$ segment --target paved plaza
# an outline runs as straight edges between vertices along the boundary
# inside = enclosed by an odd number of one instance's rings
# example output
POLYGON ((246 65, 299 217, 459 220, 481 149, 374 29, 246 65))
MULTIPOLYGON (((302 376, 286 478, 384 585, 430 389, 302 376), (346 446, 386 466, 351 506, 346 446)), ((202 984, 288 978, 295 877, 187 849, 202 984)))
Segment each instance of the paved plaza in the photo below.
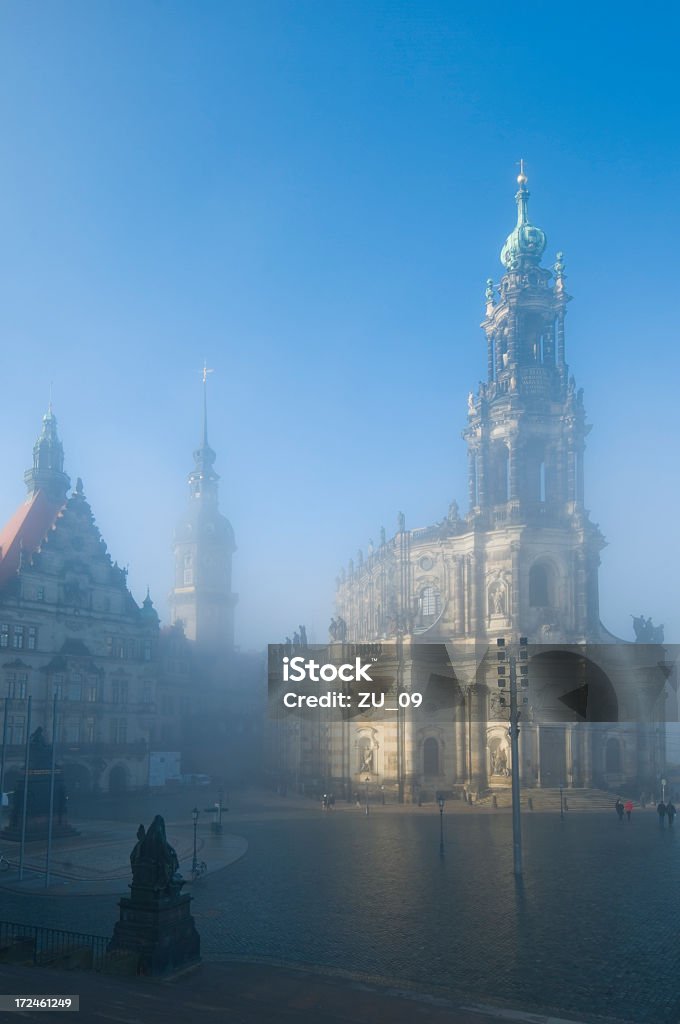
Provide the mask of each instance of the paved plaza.
MULTIPOLYGON (((612 807, 588 813, 570 810, 562 821, 558 810, 523 815, 524 878, 518 885, 512 872, 512 834, 510 813, 459 808, 444 815, 445 857, 439 854, 439 814, 435 806, 408 809, 374 806, 367 816, 363 808, 345 805, 325 814, 316 804, 270 797, 268 804, 245 796, 232 800, 227 837, 241 837, 248 850, 225 869, 216 870, 193 886, 193 908, 206 960, 233 965, 237 961, 341 972, 370 985, 411 984, 435 998, 457 998, 459 1006, 490 1001, 542 1015, 587 1021, 606 1018, 650 1024, 670 1024, 680 1019, 680 995, 677 989, 676 921, 680 910, 680 831, 659 827, 654 810, 634 811, 632 823, 618 821, 612 807)), ((70 897, 14 888, 2 892, 2 918, 109 936, 118 915, 114 892, 70 897)), ((170 842, 186 824, 176 805, 157 808, 167 816, 170 842)), ((136 823, 150 819, 147 807, 128 805, 120 811, 136 823)), ((102 821, 112 821, 113 808, 101 806, 102 821)))

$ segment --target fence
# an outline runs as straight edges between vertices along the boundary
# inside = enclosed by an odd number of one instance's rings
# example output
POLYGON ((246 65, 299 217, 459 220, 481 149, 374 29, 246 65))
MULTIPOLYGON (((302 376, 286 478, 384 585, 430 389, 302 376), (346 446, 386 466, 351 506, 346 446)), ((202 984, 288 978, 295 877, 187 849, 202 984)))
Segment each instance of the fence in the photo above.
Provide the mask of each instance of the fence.
POLYGON ((90 967, 95 970, 102 970, 109 938, 105 937, 17 923, 0 921, 0 956, 25 942, 25 960, 32 959, 34 964, 45 965, 90 967))

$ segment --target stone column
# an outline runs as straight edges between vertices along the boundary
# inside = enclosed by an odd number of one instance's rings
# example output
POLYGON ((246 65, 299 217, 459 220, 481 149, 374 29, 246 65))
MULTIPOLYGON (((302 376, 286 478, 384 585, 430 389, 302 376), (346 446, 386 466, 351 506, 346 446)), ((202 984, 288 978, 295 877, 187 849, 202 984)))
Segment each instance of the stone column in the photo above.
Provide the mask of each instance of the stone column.
POLYGON ((463 635, 465 631, 464 625, 465 621, 465 601, 464 582, 463 559, 461 556, 455 556, 454 564, 455 568, 454 612, 455 622, 455 631, 457 635, 463 635))
POLYGON ((577 500, 576 462, 576 455, 573 434, 569 433, 567 440, 567 500, 576 504, 577 500))
POLYGON ((491 383, 494 379, 494 338, 492 332, 487 332, 487 355, 488 377, 488 382, 491 383))
POLYGON ((588 724, 581 725, 581 750, 583 769, 583 784, 585 788, 591 788, 593 783, 593 770, 592 766, 593 756, 593 747, 592 742, 593 738, 591 729, 588 724))
POLYGON ((557 318, 557 362, 560 369, 566 369, 565 362, 565 337, 564 322, 565 312, 563 308, 558 311, 557 318))
POLYGON ((582 508, 584 501, 584 444, 579 444, 576 449, 575 454, 575 500, 578 506, 582 508))
POLYGON ((457 710, 455 722, 455 781, 458 783, 465 783, 467 779, 466 765, 465 716, 466 705, 461 705, 457 710))
POLYGON ((517 348, 517 332, 518 322, 516 313, 512 312, 508 315, 508 331, 507 342, 508 360, 509 366, 516 367, 518 355, 517 348))
POLYGON ((477 470, 476 459, 477 451, 472 447, 468 447, 468 476, 469 498, 469 505, 471 510, 475 508, 478 504, 477 493, 477 470))
POLYGON ((470 687, 470 711, 471 715, 470 730, 471 748, 470 752, 471 774, 472 787, 478 791, 486 790, 488 784, 487 775, 486 715, 486 687, 476 684, 470 687))
POLYGON ((483 511, 487 508, 489 499, 488 492, 488 467, 489 455, 488 444, 486 440, 482 440, 479 450, 477 481, 477 490, 478 504, 483 511))
POLYGON ((527 761, 531 747, 531 738, 528 724, 522 725, 520 720, 519 749, 519 766, 520 784, 524 787, 527 783, 527 761))
POLYGON ((585 556, 583 551, 579 549, 575 552, 576 580, 576 628, 579 633, 585 634, 587 630, 587 604, 585 556))
POLYGON ((510 500, 516 500, 520 497, 519 475, 520 471, 519 462, 519 440, 516 434, 512 434, 508 439, 509 453, 509 496, 510 500))
POLYGON ((478 625, 478 593, 477 570, 477 556, 473 551, 468 558, 469 584, 468 588, 470 608, 470 618, 469 625, 472 636, 476 636, 478 625))
POLYGON ((554 325, 551 323, 546 326, 544 333, 543 359, 544 365, 555 366, 554 333, 554 325))
POLYGON ((517 629, 520 623, 520 596, 519 565, 519 543, 515 542, 511 546, 511 570, 512 574, 511 583, 510 608, 508 610, 508 616, 514 628, 517 629))
POLYGON ((574 762, 575 745, 574 740, 574 729, 573 725, 567 725, 565 729, 565 753, 566 777, 564 781, 567 788, 574 788, 575 767, 574 762))

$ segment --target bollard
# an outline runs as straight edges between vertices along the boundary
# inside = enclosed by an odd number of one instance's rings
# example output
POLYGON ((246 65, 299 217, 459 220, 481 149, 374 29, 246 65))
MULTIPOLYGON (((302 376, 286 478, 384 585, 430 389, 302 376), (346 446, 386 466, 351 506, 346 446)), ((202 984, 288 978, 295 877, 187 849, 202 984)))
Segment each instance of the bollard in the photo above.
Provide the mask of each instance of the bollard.
POLYGON ((497 796, 494 794, 492 797, 492 805, 494 809, 498 809, 498 805, 497 796))
POLYGON ((533 811, 534 809, 533 805, 533 801, 531 797, 528 797, 528 809, 529 811, 533 811))

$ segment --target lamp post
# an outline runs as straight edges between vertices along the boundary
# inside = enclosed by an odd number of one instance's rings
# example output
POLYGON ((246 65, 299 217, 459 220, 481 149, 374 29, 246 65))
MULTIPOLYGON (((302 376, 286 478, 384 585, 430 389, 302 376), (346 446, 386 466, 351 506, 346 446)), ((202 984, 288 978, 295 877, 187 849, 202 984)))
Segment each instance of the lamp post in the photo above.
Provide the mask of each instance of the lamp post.
MULTIPOLYGON (((510 695, 510 725, 508 730, 511 746, 511 761, 513 841, 513 862, 514 872, 517 877, 522 876, 522 862, 519 763, 519 722, 522 712, 518 709, 517 690, 517 663, 519 659, 521 687, 528 688, 528 642, 526 637, 520 637, 518 658, 514 653, 506 654, 504 638, 497 639, 498 687, 504 687, 506 682, 506 664, 509 669, 510 695)), ((528 698, 523 697, 523 704, 528 704, 528 698)))
POLYGON ((370 778, 367 776, 365 780, 365 815, 369 816, 369 788, 370 778))
POLYGON ((439 850, 441 859, 444 857, 444 845, 443 822, 443 814, 445 803, 444 795, 438 794, 438 801, 440 816, 440 846, 439 850))
POLYGON ((197 861, 197 825, 199 814, 199 809, 195 806, 191 813, 192 813, 193 827, 193 851, 192 872, 194 875, 197 871, 198 866, 197 861))

